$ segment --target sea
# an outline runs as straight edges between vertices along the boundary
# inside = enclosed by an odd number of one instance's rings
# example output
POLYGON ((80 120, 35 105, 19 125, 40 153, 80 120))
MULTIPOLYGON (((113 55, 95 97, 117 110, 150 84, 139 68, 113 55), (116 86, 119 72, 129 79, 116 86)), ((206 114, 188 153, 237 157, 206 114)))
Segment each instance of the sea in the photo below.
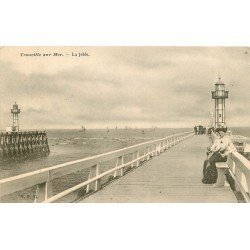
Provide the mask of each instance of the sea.
POLYGON ((250 138, 250 127, 233 127, 228 130, 232 131, 232 134, 235 135, 240 135, 250 138))
POLYGON ((173 129, 169 128, 165 129, 158 128, 158 129, 154 128, 150 129, 92 129, 84 131, 80 130, 47 130, 47 133, 50 150, 50 156, 41 158, 28 160, 24 162, 17 162, 7 163, 0 167, 0 179, 47 167, 53 166, 58 164, 83 158, 119 149, 134 145, 140 143, 165 137, 172 134, 193 130, 189 128, 181 128, 173 129))
MULTIPOLYGON (((32 159, 22 162, 14 162, 2 165, 0 165, 0 179, 9 177, 40 169, 75 160, 123 148, 144 142, 162 138, 174 134, 193 130, 190 128, 146 128, 144 129, 91 129, 83 131, 84 130, 71 130, 67 129, 63 130, 47 130, 49 145, 51 151, 49 156, 36 159, 32 159)), ((57 181, 54 185, 58 192, 71 186, 75 185, 75 182, 79 183, 87 178, 88 172, 85 171, 81 179, 78 173, 70 175, 57 181)), ((19 193, 9 196, 1 201, 12 202, 29 202, 29 194, 27 199, 27 193, 31 192, 27 189, 26 196, 20 200, 19 193)), ((250 137, 250 127, 237 127, 229 129, 235 134, 250 137)), ((32 195, 30 199, 32 201, 32 195)))

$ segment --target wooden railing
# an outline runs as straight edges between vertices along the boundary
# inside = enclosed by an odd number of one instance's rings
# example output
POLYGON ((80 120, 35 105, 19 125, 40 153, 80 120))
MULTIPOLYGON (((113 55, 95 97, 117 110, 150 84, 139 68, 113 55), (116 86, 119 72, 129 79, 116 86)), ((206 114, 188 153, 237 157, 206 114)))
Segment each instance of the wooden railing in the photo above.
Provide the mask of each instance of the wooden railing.
MULTIPOLYGON (((228 164, 230 173, 235 182, 235 188, 239 191, 240 191, 244 198, 245 202, 250 202, 250 196, 249 198, 250 188, 250 164, 249 160, 244 157, 244 156, 237 152, 234 152, 228 155, 227 164, 228 164)), ((231 135, 232 141, 238 141, 242 140, 242 142, 243 146, 239 146, 239 148, 236 144, 235 146, 237 149, 237 151, 244 151, 244 148, 249 138, 241 136, 242 137, 238 136, 237 140, 233 138, 232 133, 231 135)), ((212 133, 212 141, 214 141, 215 137, 214 133, 212 133)))
POLYGON ((227 161, 229 168, 230 173, 234 180, 235 180, 236 186, 236 190, 241 192, 246 202, 250 202, 249 191, 250 193, 250 164, 249 160, 237 152, 232 152, 228 157, 227 161))
POLYGON ((154 156, 158 155, 170 147, 193 135, 193 131, 171 135, 164 138, 142 143, 114 151, 69 162, 23 174, 0 180, 0 197, 6 195, 34 186, 36 186, 35 202, 54 202, 75 191, 86 186, 86 192, 97 191, 101 186, 101 181, 104 176, 112 175, 113 177, 122 176, 126 167, 133 168, 140 165, 140 163, 150 160, 154 156), (52 180, 75 172, 86 168, 90 168, 90 171, 88 180, 53 196, 52 184, 52 180), (100 164, 107 161, 116 159, 116 166, 100 174, 100 164), (133 158, 125 162, 125 156, 133 158))

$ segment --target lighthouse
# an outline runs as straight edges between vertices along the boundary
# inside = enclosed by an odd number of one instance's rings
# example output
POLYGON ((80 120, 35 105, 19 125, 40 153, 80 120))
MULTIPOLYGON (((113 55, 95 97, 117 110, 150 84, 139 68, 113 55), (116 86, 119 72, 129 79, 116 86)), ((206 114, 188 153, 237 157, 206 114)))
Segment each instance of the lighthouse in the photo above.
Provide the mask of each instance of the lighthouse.
POLYGON ((13 124, 12 131, 19 131, 19 125, 18 114, 20 113, 20 109, 19 109, 17 104, 16 103, 15 101, 15 105, 14 103, 12 110, 11 108, 11 112, 13 116, 13 124))
POLYGON ((225 123, 225 99, 229 98, 228 97, 228 91, 225 90, 225 85, 222 81, 220 76, 218 80, 215 84, 215 91, 212 91, 212 99, 215 99, 215 111, 214 116, 215 128, 223 126, 225 123))

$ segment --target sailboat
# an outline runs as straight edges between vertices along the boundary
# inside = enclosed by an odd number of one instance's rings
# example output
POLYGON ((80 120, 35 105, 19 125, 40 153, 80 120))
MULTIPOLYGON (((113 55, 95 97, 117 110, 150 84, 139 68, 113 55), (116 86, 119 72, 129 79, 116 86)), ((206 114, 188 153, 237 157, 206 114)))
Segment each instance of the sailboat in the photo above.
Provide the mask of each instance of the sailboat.
POLYGON ((86 129, 82 124, 81 132, 85 132, 86 130, 86 129))

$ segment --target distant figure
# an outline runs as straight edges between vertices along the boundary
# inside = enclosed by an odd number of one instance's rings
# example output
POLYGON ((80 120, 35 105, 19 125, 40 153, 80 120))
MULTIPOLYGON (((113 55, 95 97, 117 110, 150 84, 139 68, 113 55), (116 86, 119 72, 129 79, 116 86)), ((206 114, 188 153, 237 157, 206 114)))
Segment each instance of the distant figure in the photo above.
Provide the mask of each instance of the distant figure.
POLYGON ((196 125, 198 126, 194 126, 194 131, 195 135, 197 135, 206 134, 207 129, 205 128, 207 127, 200 125, 196 125))
POLYGON ((200 124, 198 127, 198 133, 199 135, 202 134, 202 126, 200 124))
POLYGON ((194 132, 196 136, 197 134, 197 132, 198 130, 196 125, 194 128, 194 132))
POLYGON ((203 134, 206 134, 206 127, 203 127, 203 134))

